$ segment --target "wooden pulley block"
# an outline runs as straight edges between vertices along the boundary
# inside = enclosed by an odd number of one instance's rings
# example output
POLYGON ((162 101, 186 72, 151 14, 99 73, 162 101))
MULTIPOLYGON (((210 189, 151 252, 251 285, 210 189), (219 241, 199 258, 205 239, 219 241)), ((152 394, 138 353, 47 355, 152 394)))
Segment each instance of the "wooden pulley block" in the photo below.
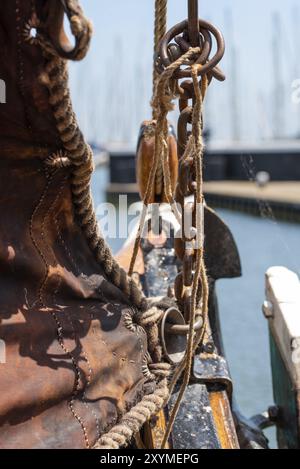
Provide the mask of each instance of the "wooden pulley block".
MULTIPOLYGON (((144 199, 151 169, 153 165, 155 146, 155 121, 144 121, 141 126, 138 141, 136 159, 136 176, 141 199, 144 199)), ((175 133, 173 127, 169 124, 169 135, 168 139, 169 153, 169 163, 172 191, 174 195, 178 175, 178 166, 177 143, 175 133)), ((159 164, 154 183, 151 189, 151 195, 149 203, 158 203, 167 202, 164 189, 162 161, 159 164)))

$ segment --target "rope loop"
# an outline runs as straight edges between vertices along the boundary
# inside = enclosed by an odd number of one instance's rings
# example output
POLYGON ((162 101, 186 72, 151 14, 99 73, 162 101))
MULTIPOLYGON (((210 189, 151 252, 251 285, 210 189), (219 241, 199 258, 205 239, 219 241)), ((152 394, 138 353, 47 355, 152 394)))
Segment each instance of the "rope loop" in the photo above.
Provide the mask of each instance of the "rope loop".
POLYGON ((70 43, 66 35, 63 30, 63 23, 61 29, 62 34, 57 36, 53 35, 51 29, 51 24, 44 24, 40 21, 37 30, 37 36, 35 42, 39 44, 46 53, 52 56, 67 60, 79 61, 83 59, 86 55, 90 45, 93 30, 91 22, 85 17, 81 8, 77 0, 59 0, 70 23, 70 29, 75 41, 74 48, 70 43))

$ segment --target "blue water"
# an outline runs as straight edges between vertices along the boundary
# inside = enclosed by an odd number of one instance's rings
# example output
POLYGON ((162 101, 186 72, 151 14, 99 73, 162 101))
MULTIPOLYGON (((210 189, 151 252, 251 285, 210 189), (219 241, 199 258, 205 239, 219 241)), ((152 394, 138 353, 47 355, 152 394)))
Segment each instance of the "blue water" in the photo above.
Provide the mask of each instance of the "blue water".
MULTIPOLYGON (((285 223, 270 219, 256 217, 227 210, 218 210, 218 212, 230 228, 235 238, 241 257, 243 272, 243 276, 237 279, 223 280, 218 281, 217 288, 224 339, 227 355, 233 377, 236 397, 242 411, 248 417, 265 410, 273 403, 267 323, 262 313, 261 308, 264 298, 264 274, 270 266, 281 265, 285 266, 300 274, 300 224, 285 223)), ((93 181, 93 192, 96 205, 105 200, 105 188, 107 181, 107 173, 102 170, 97 172, 93 181)), ((119 249, 123 241, 118 239, 110 241, 113 251, 119 249)), ((275 430, 269 430, 267 434, 270 439, 271 446, 275 448, 275 430)))
MULTIPOLYGON (((237 400, 243 412, 248 416, 253 415, 264 410, 273 403, 267 323, 261 311, 261 306, 264 299, 264 273, 270 266, 281 265, 285 266, 300 274, 300 224, 283 223, 225 210, 217 210, 231 229, 238 246, 242 262, 243 275, 240 279, 222 280, 218 282, 218 292, 224 340, 234 382, 237 400)), ((275 444, 274 431, 270 430, 268 434, 273 448, 275 444)))

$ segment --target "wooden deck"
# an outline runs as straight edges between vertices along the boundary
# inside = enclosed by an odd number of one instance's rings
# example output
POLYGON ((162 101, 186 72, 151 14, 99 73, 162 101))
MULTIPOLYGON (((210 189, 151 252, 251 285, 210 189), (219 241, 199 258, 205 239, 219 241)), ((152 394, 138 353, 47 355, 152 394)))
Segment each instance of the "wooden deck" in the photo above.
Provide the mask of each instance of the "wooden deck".
POLYGON ((259 187, 255 182, 247 181, 220 181, 216 182, 207 182, 204 189, 207 203, 211 206, 232 209, 256 215, 280 219, 288 221, 300 222, 300 182, 271 182, 263 187, 259 187))
MULTIPOLYGON (((264 187, 259 187, 255 182, 247 181, 218 181, 214 182, 205 182, 204 187, 205 194, 212 194, 242 198, 240 197, 247 198, 295 204, 300 204, 300 182, 270 182, 264 187)), ((108 186, 107 193, 114 194, 138 194, 138 187, 136 183, 129 184, 113 183, 108 186)))
POLYGON ((264 187, 259 187, 255 182, 247 181, 219 181, 215 182, 206 182, 204 188, 206 194, 215 194, 240 198, 255 199, 285 203, 296 204, 300 204, 300 182, 270 182, 264 187))
MULTIPOLYGON (((204 190, 207 203, 212 207, 227 208, 257 215, 265 214, 265 216, 275 216, 279 219, 300 222, 300 182, 295 181, 277 182, 269 182, 265 187, 259 187, 255 182, 247 181, 213 181, 204 183, 204 190)), ((139 198, 137 184, 110 184, 107 188, 107 195, 109 199, 114 198, 120 194, 125 194, 134 199, 139 198)))

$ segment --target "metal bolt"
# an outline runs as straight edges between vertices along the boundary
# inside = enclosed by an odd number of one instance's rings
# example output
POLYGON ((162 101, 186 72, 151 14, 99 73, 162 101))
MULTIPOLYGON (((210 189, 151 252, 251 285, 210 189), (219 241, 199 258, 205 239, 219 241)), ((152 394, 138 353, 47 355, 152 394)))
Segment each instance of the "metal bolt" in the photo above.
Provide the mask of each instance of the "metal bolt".
POLYGON ((279 410, 280 410, 278 406, 274 405, 269 407, 268 410, 269 419, 273 422, 274 422, 278 421, 279 415, 279 410))
POLYGON ((272 302, 265 300, 263 304, 262 309, 264 316, 268 319, 274 317, 274 308, 272 302))
POLYGON ((300 339, 298 338, 294 338, 291 343, 291 347, 292 351, 298 350, 300 347, 300 339))
POLYGON ((215 346, 213 342, 206 342, 208 343, 204 344, 204 351, 209 354, 213 354, 215 350, 215 346))
POLYGON ((168 55, 171 61, 172 62, 173 62, 180 58, 182 54, 182 52, 180 48, 177 44, 171 43, 168 47, 168 55))

